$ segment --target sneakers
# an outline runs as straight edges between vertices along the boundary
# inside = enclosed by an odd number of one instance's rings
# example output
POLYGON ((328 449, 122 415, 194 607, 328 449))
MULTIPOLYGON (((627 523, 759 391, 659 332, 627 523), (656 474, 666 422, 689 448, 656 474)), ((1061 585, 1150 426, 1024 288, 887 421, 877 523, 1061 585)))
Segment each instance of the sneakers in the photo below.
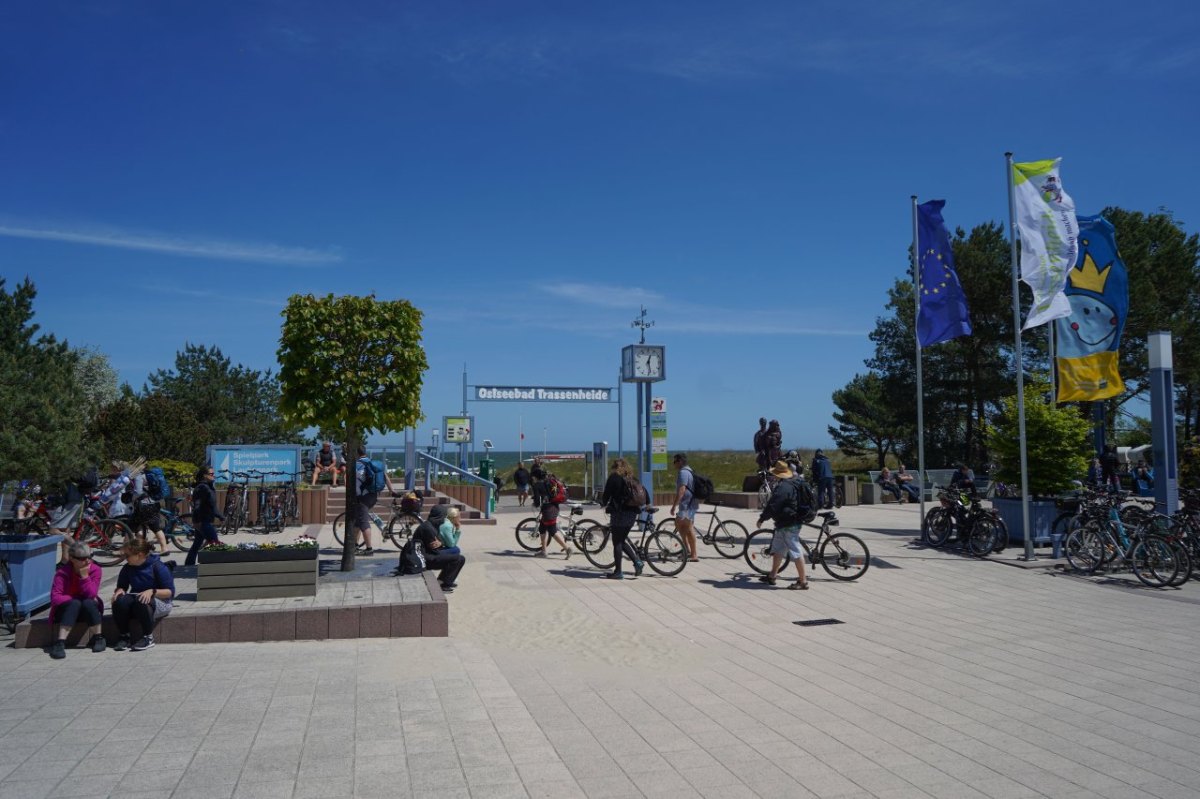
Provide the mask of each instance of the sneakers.
POLYGON ((609 579, 624 580, 625 576, 623 572, 613 572, 611 573, 606 573, 604 576, 609 579))
POLYGON ((452 584, 446 585, 439 585, 443 593, 452 593, 456 587, 456 583, 452 584))
POLYGON ((357 548, 357 555, 367 556, 375 555, 375 550, 369 546, 365 548, 357 548))
POLYGON ((63 659, 66 657, 65 648, 65 643, 61 640, 56 640, 51 646, 49 652, 51 658, 56 659, 63 659))
POLYGON ((105 651, 106 647, 106 641, 102 634, 96 634, 89 640, 88 647, 95 653, 101 653, 105 651))
POLYGON ((635 576, 641 576, 645 566, 644 562, 639 560, 634 563, 634 572, 635 576))
POLYGON ((155 642, 152 635, 148 635, 143 637, 132 646, 132 651, 143 651, 155 646, 155 642))
POLYGON ((122 635, 113 647, 113 651, 125 651, 130 649, 131 643, 130 635, 122 635))

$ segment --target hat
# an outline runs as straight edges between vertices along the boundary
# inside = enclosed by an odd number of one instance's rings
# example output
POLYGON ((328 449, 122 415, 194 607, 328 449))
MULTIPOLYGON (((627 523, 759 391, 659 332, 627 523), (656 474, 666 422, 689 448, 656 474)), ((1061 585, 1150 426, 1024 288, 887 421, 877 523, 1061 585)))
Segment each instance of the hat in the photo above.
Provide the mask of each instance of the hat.
POLYGON ((777 460, 769 472, 774 476, 787 479, 795 476, 785 461, 780 460, 779 462, 777 460))

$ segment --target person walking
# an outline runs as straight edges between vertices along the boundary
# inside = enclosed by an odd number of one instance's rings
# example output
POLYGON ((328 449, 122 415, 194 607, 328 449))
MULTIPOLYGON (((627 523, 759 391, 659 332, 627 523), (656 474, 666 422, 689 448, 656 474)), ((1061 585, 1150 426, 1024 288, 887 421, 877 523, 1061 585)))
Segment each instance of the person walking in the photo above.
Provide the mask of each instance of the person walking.
POLYGON ((821 449, 817 449, 811 464, 810 471, 813 482, 817 490, 817 505, 825 509, 832 509, 834 505, 834 477, 831 462, 821 449))
POLYGON ((532 480, 532 503, 535 508, 540 508, 543 501, 545 490, 545 484, 547 473, 540 458, 535 457, 530 468, 530 476, 532 480))
POLYGON ((224 516, 217 508, 217 498, 214 486, 215 474, 213 467, 205 466, 199 469, 196 475, 196 482, 191 494, 192 517, 194 528, 193 541, 185 560, 185 566, 191 566, 196 563, 199 551, 206 546, 220 543, 214 519, 224 520, 224 516))
POLYGON ((806 573, 804 552, 799 542, 799 531, 806 514, 813 509, 806 507, 805 492, 796 476, 784 461, 777 461, 770 471, 776 479, 776 484, 767 503, 762 510, 758 522, 760 528, 767 519, 774 521, 774 532, 771 549, 772 563, 770 574, 758 577, 761 582, 774 586, 786 555, 790 555, 797 568, 798 580, 787 588, 795 590, 807 590, 809 585, 806 573))
POLYGON ((529 471, 525 466, 523 462, 519 462, 517 467, 513 474, 513 480, 516 487, 519 506, 524 506, 529 496, 529 492, 531 476, 529 471))
POLYGON ((627 539, 641 509, 638 494, 644 495, 645 491, 624 458, 617 458, 612 461, 609 475, 603 490, 601 501, 610 518, 610 527, 615 561, 613 572, 606 574, 606 578, 623 579, 622 561, 623 555, 627 555, 633 564, 635 576, 640 576, 644 566, 636 550, 627 539))
POLYGON ((102 568, 91 560, 92 551, 86 543, 74 540, 68 547, 68 559, 57 567, 52 581, 50 618, 52 629, 57 629, 57 636, 48 653, 55 659, 66 658, 65 643, 70 631, 81 617, 89 623, 89 637, 87 646, 95 653, 103 652, 107 646, 101 631, 103 611, 103 601, 99 596, 102 568))
POLYGON ((548 542, 552 539, 558 543, 564 553, 566 559, 570 558, 573 551, 557 528, 557 521, 560 511, 560 503, 565 500, 565 489, 560 491, 561 486, 552 474, 547 473, 543 482, 542 501, 540 508, 538 529, 540 542, 540 549, 534 553, 534 557, 547 557, 548 542))
POLYGON ((677 492, 670 510, 676 521, 676 527, 688 550, 690 562, 698 562, 697 544, 694 526, 695 515, 700 503, 694 494, 694 471, 688 464, 687 454, 677 453, 674 457, 672 463, 677 472, 677 492))
MULTIPOLYGON (((356 491, 356 502, 354 510, 354 525, 359 533, 358 554, 369 556, 374 554, 371 538, 372 515, 371 511, 379 498, 374 475, 378 468, 373 465, 364 446, 359 446, 358 457, 355 464, 356 491)), ((386 490, 394 497, 395 492, 386 469, 382 469, 382 475, 386 490)))

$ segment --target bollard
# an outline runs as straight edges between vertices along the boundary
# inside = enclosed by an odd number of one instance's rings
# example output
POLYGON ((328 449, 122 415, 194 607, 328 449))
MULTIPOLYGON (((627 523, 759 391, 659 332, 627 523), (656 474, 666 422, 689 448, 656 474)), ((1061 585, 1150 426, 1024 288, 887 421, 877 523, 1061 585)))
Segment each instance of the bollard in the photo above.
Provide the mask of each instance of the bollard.
POLYGON ((1056 559, 1062 557, 1062 545, 1064 536, 1060 533, 1056 533, 1051 535, 1052 553, 1052 557, 1056 559))

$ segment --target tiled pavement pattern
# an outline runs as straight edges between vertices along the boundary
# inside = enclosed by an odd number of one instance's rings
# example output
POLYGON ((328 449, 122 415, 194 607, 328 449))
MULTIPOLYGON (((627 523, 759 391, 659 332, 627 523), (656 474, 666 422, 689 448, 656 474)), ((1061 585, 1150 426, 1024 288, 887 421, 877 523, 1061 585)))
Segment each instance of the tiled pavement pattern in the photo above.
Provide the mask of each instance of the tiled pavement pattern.
POLYGON ((156 797, 874 797, 1200 797, 1200 589, 1160 592, 971 560, 911 546, 915 507, 844 508, 844 526, 859 528, 877 557, 899 568, 872 568, 859 583, 838 584, 818 572, 809 593, 766 588, 749 579, 741 562, 720 560, 710 548, 677 579, 602 580, 578 558, 541 560, 513 552, 511 524, 463 536, 469 564, 451 601, 451 638, 155 647, 150 652, 93 654, 77 649, 57 663, 38 650, 0 651, 0 799, 85 796, 156 797), (836 616, 845 624, 802 629, 793 620, 836 616))

